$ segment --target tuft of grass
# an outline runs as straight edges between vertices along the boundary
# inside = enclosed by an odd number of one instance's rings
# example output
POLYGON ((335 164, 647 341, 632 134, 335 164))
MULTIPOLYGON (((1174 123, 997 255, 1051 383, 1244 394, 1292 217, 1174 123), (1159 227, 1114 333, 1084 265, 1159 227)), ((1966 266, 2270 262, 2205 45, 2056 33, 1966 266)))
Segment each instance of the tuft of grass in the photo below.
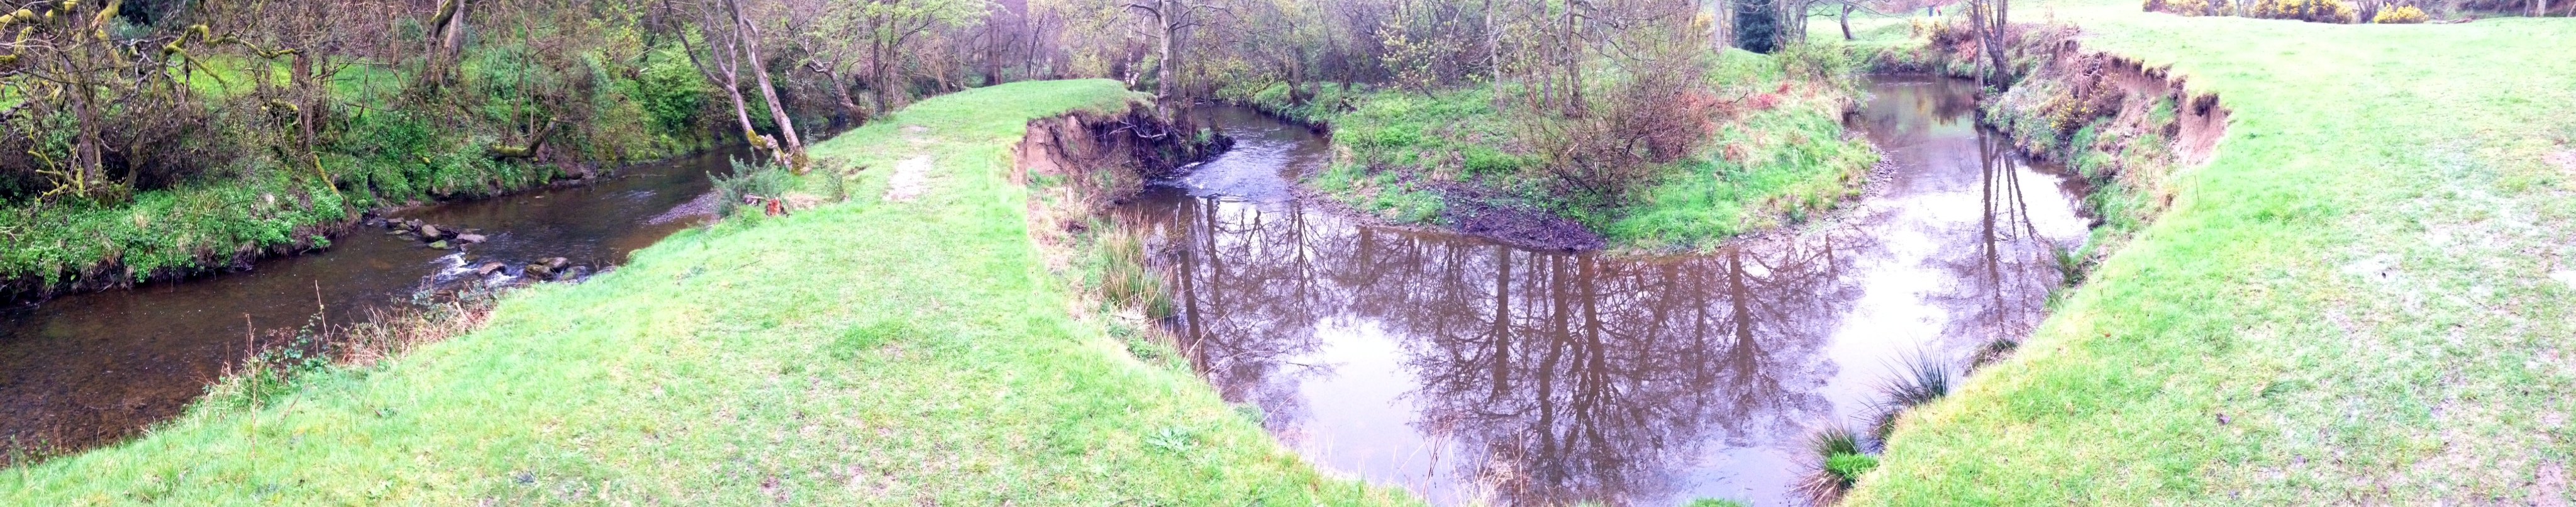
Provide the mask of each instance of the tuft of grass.
POLYGON ((1876 389, 1880 397, 1877 408, 1880 414, 1873 425, 1874 435, 1884 441, 1893 430, 1896 422, 1905 411, 1936 401, 1950 394, 1957 375, 1946 362, 1924 351, 1919 350, 1903 355, 1892 367, 1895 375, 1878 383, 1876 389))
POLYGON ((1028 189, 1007 180, 1009 153, 1030 120, 1077 110, 1124 110, 1135 97, 1113 80, 1010 83, 924 100, 886 120, 814 145, 814 156, 882 167, 926 153, 938 161, 939 190, 908 203, 883 202, 884 173, 863 173, 853 200, 760 220, 738 219, 684 231, 636 253, 623 268, 573 285, 542 285, 509 293, 481 329, 363 367, 314 375, 255 407, 197 409, 133 441, 0 473, 0 504, 55 505, 131 499, 190 505, 313 504, 635 503, 722 504, 777 501, 833 505, 903 503, 1068 505, 1411 504, 1404 494, 1329 477, 1309 467, 1222 401, 1182 365, 1152 365, 1127 358, 1102 319, 1082 319, 1068 311, 1069 289, 1044 270, 1026 226, 1028 189), (902 125, 926 128, 927 145, 900 142, 902 125), (909 322, 910 332, 881 332, 890 320, 909 322), (868 352, 835 356, 833 352, 876 342, 868 352))
POLYGON ((1842 425, 1836 424, 1821 429, 1807 436, 1805 446, 1812 461, 1808 465, 1808 469, 1791 487, 1792 491, 1816 505, 1828 505, 1836 503, 1857 484, 1860 477, 1878 466, 1876 458, 1863 452, 1858 435, 1842 425))
POLYGON ((1176 310, 1163 284, 1163 274, 1152 267, 1148 258, 1146 240, 1141 234, 1128 227, 1113 227, 1099 232, 1095 252, 1099 266, 1099 287, 1106 302, 1116 308, 1137 310, 1150 319, 1160 319, 1174 315, 1176 310))

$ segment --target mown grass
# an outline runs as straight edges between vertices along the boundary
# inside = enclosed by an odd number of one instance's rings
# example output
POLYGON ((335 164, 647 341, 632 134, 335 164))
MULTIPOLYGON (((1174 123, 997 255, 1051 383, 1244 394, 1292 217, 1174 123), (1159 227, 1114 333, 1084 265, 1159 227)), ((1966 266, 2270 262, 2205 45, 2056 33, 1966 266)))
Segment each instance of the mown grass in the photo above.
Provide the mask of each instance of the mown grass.
POLYGON ((158 501, 192 505, 490 503, 1192 505, 1405 503, 1407 498, 1319 475, 1278 446, 1182 368, 1129 360, 1099 318, 1077 318, 1062 283, 1042 269, 1023 220, 1028 191, 1006 181, 1007 151, 1028 120, 1077 109, 1124 110, 1133 96, 1111 80, 1014 83, 925 100, 891 118, 816 145, 817 157, 880 168, 923 154, 936 163, 928 195, 909 203, 881 202, 889 170, 860 172, 850 201, 771 218, 753 214, 676 235, 635 254, 631 264, 582 284, 538 286, 505 296, 484 329, 366 367, 306 376, 292 392, 248 410, 200 408, 136 441, 0 473, 0 496, 15 504, 48 505, 158 501))
MULTIPOLYGON (((2181 174, 2174 203, 2133 242, 2111 255, 2016 354, 1965 379, 1952 395, 1910 412, 1890 440, 1882 463, 1847 500, 1857 505, 2543 503, 2567 498, 2571 399, 2576 369, 2567 352, 2576 333, 2576 271, 2567 266, 2576 220, 2576 162, 2562 163, 2576 138, 2576 62, 2563 57, 2576 43, 2576 19, 2490 19, 2462 25, 2335 25, 2235 18, 2191 18, 2139 12, 2135 2, 2081 1, 2014 6, 2016 16, 2073 22, 2085 30, 2084 47, 2173 68, 2196 93, 2218 93, 2233 121, 2211 164, 2181 174)), ((1901 30, 1872 30, 1873 36, 1904 36, 1901 30)))
POLYGON ((1346 89, 1331 85, 1315 86, 1307 103, 1289 104, 1285 85, 1275 85, 1238 98, 1276 115, 1333 128, 1335 145, 1346 155, 1309 180, 1317 189, 1358 209, 1398 223, 1438 225, 1455 182, 1480 190, 1478 197, 1555 212, 1587 225, 1621 248, 1682 249, 1710 246, 1741 234, 1804 220, 1849 196, 1879 158, 1864 139, 1847 134, 1841 119, 1857 93, 1852 74, 1859 64, 1839 51, 1812 51, 1782 57, 1730 50, 1710 57, 1707 80, 1738 115, 1722 120, 1707 149, 1667 164, 1645 189, 1616 203, 1565 192, 1514 129, 1512 113, 1496 105, 1496 97, 1518 101, 1526 92, 1510 86, 1484 83, 1433 91, 1346 89))

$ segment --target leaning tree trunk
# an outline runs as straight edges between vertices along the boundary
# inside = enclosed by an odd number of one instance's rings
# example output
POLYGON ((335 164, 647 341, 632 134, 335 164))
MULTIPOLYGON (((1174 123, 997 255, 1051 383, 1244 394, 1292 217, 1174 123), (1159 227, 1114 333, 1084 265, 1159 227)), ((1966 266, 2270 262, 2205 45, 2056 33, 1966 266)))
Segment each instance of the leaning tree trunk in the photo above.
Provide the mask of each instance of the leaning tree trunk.
POLYGON ((856 104, 848 89, 848 85, 844 78, 843 73, 826 65, 825 74, 830 84, 836 104, 842 111, 852 125, 864 124, 870 116, 867 110, 856 104))
POLYGON ((727 6, 734 20, 739 41, 744 51, 743 58, 749 62, 776 125, 782 133, 783 149, 792 157, 788 161, 792 172, 803 174, 806 164, 802 143, 794 128, 792 120, 784 109, 773 86, 758 44, 758 33, 743 15, 736 0, 727 0, 727 6))
POLYGON ((1854 40, 1849 24, 1850 15, 1855 7, 1847 0, 1842 5, 1838 22, 1843 37, 1848 41, 1854 40))

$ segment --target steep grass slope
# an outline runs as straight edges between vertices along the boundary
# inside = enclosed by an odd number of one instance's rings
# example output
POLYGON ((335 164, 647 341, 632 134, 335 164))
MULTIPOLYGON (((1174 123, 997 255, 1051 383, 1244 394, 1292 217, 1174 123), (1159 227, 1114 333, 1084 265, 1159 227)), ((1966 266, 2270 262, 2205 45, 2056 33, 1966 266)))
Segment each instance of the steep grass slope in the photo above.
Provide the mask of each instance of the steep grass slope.
POLYGON ((1293 457, 1187 373, 1131 361, 1099 322, 1073 318, 1068 297, 1041 267, 1024 224, 1026 190, 1007 181, 1008 150, 1030 120, 1080 109, 1124 111, 1132 95, 1107 79, 1006 84, 923 101, 895 117, 823 143, 815 155, 872 167, 853 186, 854 200, 777 218, 747 218, 677 235, 638 253, 630 265, 582 284, 541 286, 507 296, 486 328, 371 368, 309 376, 294 393, 244 410, 211 403, 137 441, 0 473, 0 504, 43 505, 161 501, 191 505, 478 503, 1194 505, 1403 503, 1409 500, 1321 476, 1293 457), (898 160, 929 159, 925 193, 910 202, 880 201, 898 160))
MULTIPOLYGON (((2015 5, 2022 20, 2053 18, 2083 27, 2085 47, 2172 68, 2195 91, 2223 95, 2233 120, 2210 165, 2181 174, 2176 202, 2135 242, 2113 256, 2012 359, 1975 375, 1958 394, 1911 413, 1893 438, 1884 463, 1850 499, 1857 504, 2127 504, 2514 503, 2565 500, 2573 401, 2563 394, 2576 388, 2576 264, 2576 110, 2576 19, 2494 19, 2459 25, 2334 25, 2235 18, 2190 18, 2139 12, 2134 1, 2015 5)), ((1878 37, 1903 37, 1902 24, 1868 31, 1878 37)))

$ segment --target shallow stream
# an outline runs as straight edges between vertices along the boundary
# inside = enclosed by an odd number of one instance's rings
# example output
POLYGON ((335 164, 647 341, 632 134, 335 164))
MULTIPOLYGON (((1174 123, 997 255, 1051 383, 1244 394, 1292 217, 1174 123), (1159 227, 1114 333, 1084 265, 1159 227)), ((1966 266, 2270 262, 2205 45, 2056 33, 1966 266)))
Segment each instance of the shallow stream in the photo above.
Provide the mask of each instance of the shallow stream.
POLYGON ((478 228, 490 241, 453 250, 430 249, 416 238, 390 235, 382 228, 354 227, 334 238, 326 251, 257 261, 247 270, 199 278, 60 297, 38 303, 0 307, 0 415, 0 449, 78 449, 111 441, 178 414, 228 368, 244 359, 254 333, 263 349, 293 340, 288 335, 320 316, 336 326, 362 318, 371 310, 402 304, 424 288, 476 281, 510 282, 508 272, 485 277, 464 267, 490 260, 516 265, 548 257, 565 257, 573 266, 607 266, 623 261, 627 254, 698 222, 705 205, 691 202, 710 191, 709 174, 730 172, 727 150, 625 168, 597 183, 411 209, 391 214, 453 228, 478 228))

